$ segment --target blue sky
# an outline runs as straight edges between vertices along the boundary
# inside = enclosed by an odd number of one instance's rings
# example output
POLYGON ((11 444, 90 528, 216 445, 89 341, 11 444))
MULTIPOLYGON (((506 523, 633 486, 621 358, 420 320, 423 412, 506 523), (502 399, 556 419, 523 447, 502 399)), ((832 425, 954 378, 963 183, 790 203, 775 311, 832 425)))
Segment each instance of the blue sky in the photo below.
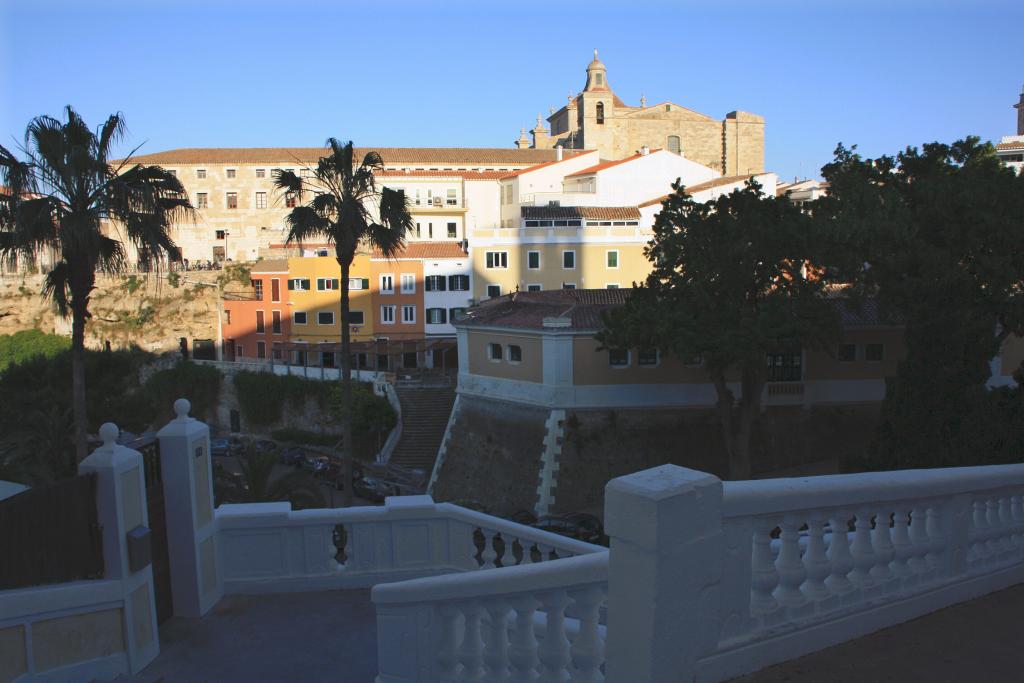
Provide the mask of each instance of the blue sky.
POLYGON ((1015 133, 1014 104, 1024 82, 1024 58, 1018 33, 1024 22, 1024 2, 926 2, 915 0, 840 2, 670 2, 589 3, 389 2, 358 3, 179 0, 175 2, 69 2, 0 0, 0 143, 10 146, 34 114, 57 114, 69 102, 93 123, 118 109, 126 114, 131 141, 147 152, 194 146, 312 146, 332 135, 367 146, 511 146, 519 130, 581 88, 593 48, 599 48, 613 89, 628 103, 671 101, 719 118, 736 108, 757 113, 767 118, 767 166, 784 177, 815 176, 838 142, 857 143, 867 156, 894 152, 907 145, 977 134, 988 140, 1015 133))

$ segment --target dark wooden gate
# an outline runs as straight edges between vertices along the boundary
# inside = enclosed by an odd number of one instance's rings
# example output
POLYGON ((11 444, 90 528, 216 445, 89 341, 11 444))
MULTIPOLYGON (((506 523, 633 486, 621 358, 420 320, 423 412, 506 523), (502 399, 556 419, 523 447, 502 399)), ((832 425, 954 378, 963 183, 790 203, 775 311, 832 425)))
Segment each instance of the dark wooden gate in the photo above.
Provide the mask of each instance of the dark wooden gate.
POLYGON ((152 550, 151 555, 158 625, 173 616, 173 606, 163 485, 161 471, 159 441, 153 435, 143 437, 129 445, 143 455, 149 522, 151 532, 152 550))

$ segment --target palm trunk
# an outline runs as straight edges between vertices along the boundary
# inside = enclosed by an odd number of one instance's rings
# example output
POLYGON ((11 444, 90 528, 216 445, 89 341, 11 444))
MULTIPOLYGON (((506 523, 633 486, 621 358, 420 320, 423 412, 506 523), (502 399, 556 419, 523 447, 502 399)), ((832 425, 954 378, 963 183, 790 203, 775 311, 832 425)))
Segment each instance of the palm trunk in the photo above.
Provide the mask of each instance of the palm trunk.
POLYGON ((343 438, 342 449, 344 485, 343 507, 351 507, 353 500, 353 462, 354 452, 352 418, 351 353, 350 329, 348 324, 349 314, 349 282, 350 262, 346 259, 338 259, 341 267, 340 298, 341 328, 341 384, 342 434, 343 438))
POLYGON ((80 463, 88 456, 87 438, 87 411, 86 398, 84 332, 85 328, 86 314, 84 307, 76 303, 72 308, 73 321, 72 332, 72 399, 74 438, 76 462, 80 463))

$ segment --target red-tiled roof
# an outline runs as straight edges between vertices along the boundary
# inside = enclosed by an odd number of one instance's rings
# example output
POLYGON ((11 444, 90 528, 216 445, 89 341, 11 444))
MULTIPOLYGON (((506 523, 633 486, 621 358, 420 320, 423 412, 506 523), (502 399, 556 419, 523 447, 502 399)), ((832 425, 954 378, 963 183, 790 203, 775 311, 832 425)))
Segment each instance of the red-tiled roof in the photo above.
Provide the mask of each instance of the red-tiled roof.
POLYGON ((389 257, 385 257, 379 250, 373 250, 372 259, 387 259, 391 260, 406 259, 435 259, 458 258, 467 258, 467 254, 462 248, 461 243, 456 241, 440 241, 436 242, 407 242, 402 250, 389 257))
POLYGON ((289 270, 288 261, 285 259, 269 259, 259 261, 250 268, 250 273, 254 274, 265 273, 287 273, 289 270))
POLYGON ((433 178, 449 178, 456 177, 468 180, 490 180, 501 179, 507 175, 509 171, 487 171, 442 169, 432 170, 410 170, 388 169, 374 174, 376 178, 399 178, 403 177, 416 178, 428 177, 433 178))
POLYGON ((564 155, 563 159, 550 161, 526 168, 517 170, 513 172, 503 174, 501 179, 507 179, 512 178, 544 168, 567 161, 581 154, 593 153, 593 150, 564 150, 564 155))
MULTIPOLYGON (((743 182, 752 178, 756 174, 749 174, 747 175, 742 175, 723 177, 685 187, 686 191, 691 195, 700 192, 736 183, 743 182)), ((666 194, 639 204, 638 207, 645 207, 661 203, 670 196, 666 194)))
POLYGON ((997 150, 1024 150, 1024 141, 1020 141, 1018 142, 1006 142, 997 144, 996 147, 997 150))
MULTIPOLYGON (((471 164, 535 164, 553 160, 556 155, 555 149, 475 148, 414 148, 367 147, 355 149, 355 157, 361 159, 368 151, 378 151, 385 164, 418 163, 471 164)), ((321 147, 301 147, 297 148, 184 148, 134 156, 133 161, 145 164, 199 164, 298 163, 315 161, 327 151, 321 147)))
POLYGON ((590 207, 582 206, 578 207, 546 206, 535 207, 523 206, 521 210, 522 218, 531 220, 542 219, 555 219, 576 218, 596 220, 640 220, 640 211, 635 207, 628 206, 614 207, 590 207))
POLYGON ((585 175, 590 175, 609 168, 638 159, 643 156, 649 155, 659 151, 659 149, 649 150, 647 155, 638 153, 624 159, 605 161, 567 176, 565 177, 573 177, 585 175))
POLYGON ((543 329, 545 318, 567 318, 569 322, 567 329, 593 331, 602 328, 601 313, 624 304, 632 289, 579 289, 575 290, 554 290, 538 292, 519 292, 486 301, 468 311, 468 316, 454 325, 507 327, 519 329, 543 329))

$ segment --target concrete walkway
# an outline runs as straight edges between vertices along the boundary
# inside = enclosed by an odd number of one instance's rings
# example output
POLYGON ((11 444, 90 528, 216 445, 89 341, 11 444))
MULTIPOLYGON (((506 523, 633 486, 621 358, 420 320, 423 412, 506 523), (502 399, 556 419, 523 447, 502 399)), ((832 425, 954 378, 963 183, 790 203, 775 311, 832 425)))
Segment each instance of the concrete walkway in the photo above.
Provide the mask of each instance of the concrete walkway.
POLYGON ((731 683, 1000 683, 1018 683, 1024 680, 1024 632, 1021 628, 1021 616, 1024 612, 1024 584, 945 609, 909 622, 735 679, 731 683))
POLYGON ((372 683, 377 671, 376 617, 368 589, 286 594, 226 597, 203 619, 172 618, 160 627, 161 652, 157 659, 132 680, 142 683, 320 682, 349 683, 372 683))

